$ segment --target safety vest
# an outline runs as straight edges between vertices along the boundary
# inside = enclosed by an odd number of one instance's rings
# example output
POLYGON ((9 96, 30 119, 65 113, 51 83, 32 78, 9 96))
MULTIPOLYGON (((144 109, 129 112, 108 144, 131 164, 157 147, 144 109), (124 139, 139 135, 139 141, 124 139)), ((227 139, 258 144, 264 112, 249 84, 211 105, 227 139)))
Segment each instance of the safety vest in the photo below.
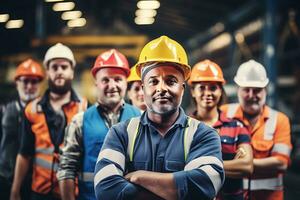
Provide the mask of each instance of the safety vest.
MULTIPOLYGON (((137 137, 139 133, 140 119, 140 117, 134 117, 136 118, 132 118, 128 124, 127 129, 128 136, 127 153, 130 162, 134 161, 133 160, 133 155, 135 143, 137 137)), ((184 145, 184 158, 186 162, 187 158, 190 148, 192 142, 200 121, 190 117, 188 117, 188 123, 184 131, 183 143, 184 145)))
MULTIPOLYGON (((44 113, 40 104, 37 103, 41 100, 37 99, 28 104, 25 110, 25 114, 29 122, 30 120, 32 133, 35 135, 35 154, 33 162, 32 189, 35 193, 46 194, 51 193, 56 196, 60 198, 60 193, 56 177, 57 167, 58 169, 59 155, 58 157, 59 150, 55 150, 55 145, 52 143, 49 130, 47 124, 46 117, 44 113)), ((87 100, 83 100, 80 102, 75 102, 73 101, 63 107, 63 110, 66 117, 67 125, 71 122, 72 117, 79 112, 84 111, 87 106, 87 100)), ((59 144, 60 149, 64 144, 59 144)))
MULTIPOLYGON (((281 144, 273 144, 273 140, 276 129, 277 123, 281 122, 277 122, 278 112, 266 106, 266 108, 269 112, 268 117, 264 124, 264 129, 262 134, 262 138, 258 140, 252 138, 258 133, 252 133, 252 137, 251 142, 254 152, 254 158, 262 158, 267 157, 273 153, 276 152, 287 154, 289 154, 289 150, 281 144)), ((283 190, 283 181, 282 174, 279 174, 275 177, 258 177, 252 176, 250 182, 250 190, 283 190)), ((235 104, 229 104, 227 111, 227 118, 234 118, 239 109, 241 109, 239 104, 237 103, 235 104)), ((244 189, 249 189, 249 179, 244 179, 243 181, 244 189)))
MULTIPOLYGON (((100 116, 96 105, 94 105, 85 112, 83 116, 83 150, 84 148, 83 157, 83 165, 82 172, 79 176, 79 195, 78 199, 96 199, 94 189, 94 172, 97 159, 105 138, 106 134, 108 133, 109 129, 105 123, 104 119, 100 116)), ((140 115, 140 111, 136 108, 126 103, 125 103, 120 117, 118 122, 124 121, 129 119, 140 115)))

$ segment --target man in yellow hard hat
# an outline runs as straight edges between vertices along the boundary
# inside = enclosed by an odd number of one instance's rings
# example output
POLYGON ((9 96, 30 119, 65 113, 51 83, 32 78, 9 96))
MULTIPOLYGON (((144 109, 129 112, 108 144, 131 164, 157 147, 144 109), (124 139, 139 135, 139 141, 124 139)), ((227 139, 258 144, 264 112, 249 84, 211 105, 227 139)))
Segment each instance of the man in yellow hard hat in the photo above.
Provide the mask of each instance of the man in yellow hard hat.
POLYGON ((224 178, 224 172, 221 155, 221 148, 219 136, 215 130, 196 120, 188 117, 180 106, 185 87, 185 82, 188 78, 191 70, 188 64, 186 52, 181 45, 166 36, 162 36, 151 41, 142 49, 137 66, 137 73, 141 78, 147 108, 141 117, 137 117, 115 125, 110 129, 98 158, 95 170, 94 185, 97 199, 209 199, 213 199, 223 184, 224 178))

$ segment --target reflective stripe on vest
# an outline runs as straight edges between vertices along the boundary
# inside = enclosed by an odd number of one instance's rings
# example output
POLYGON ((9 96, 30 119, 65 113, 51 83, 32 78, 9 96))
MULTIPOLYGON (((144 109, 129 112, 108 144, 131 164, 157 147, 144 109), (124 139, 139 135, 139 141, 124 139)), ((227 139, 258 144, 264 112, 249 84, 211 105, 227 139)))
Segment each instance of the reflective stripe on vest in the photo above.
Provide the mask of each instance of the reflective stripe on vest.
MULTIPOLYGON (((52 162, 49 162, 43 159, 39 158, 35 158, 34 160, 34 164, 36 164, 36 165, 46 169, 52 170, 52 162)), ((58 168, 58 163, 54 163, 53 170, 56 172, 58 168)))
POLYGON ((48 148, 36 148, 35 151, 36 153, 40 153, 49 155, 53 155, 54 151, 54 147, 50 147, 48 148))
MULTIPOLYGON (((280 177, 271 178, 259 179, 252 179, 250 182, 250 190, 282 190, 283 188, 283 181, 282 176, 278 176, 280 177)), ((243 179, 243 183, 244 189, 248 189, 248 179, 243 179)))
POLYGON ((193 141, 194 135, 197 129, 200 122, 200 121, 197 120, 190 117, 188 119, 188 125, 185 129, 184 134, 184 155, 185 161, 187 160, 187 156, 189 152, 192 141, 193 141))
POLYGON ((129 156, 130 161, 133 161, 133 156, 134 146, 139 127, 140 121, 140 117, 135 117, 130 120, 128 125, 127 128, 128 138, 127 153, 129 156))
POLYGON ((291 149, 287 144, 283 143, 278 143, 274 144, 274 145, 272 149, 272 153, 279 153, 284 155, 288 157, 290 156, 291 150, 291 149))
MULTIPOLYGON (((133 161, 133 157, 134 147, 139 128, 140 121, 140 117, 136 117, 131 119, 127 127, 128 139, 127 153, 129 156, 130 161, 133 161)), ((187 126, 184 131, 184 156, 186 161, 187 157, 187 156, 189 152, 192 141, 193 141, 194 135, 197 129, 200 122, 201 121, 188 117, 188 122, 187 126)))
POLYGON ((269 117, 265 124, 264 135, 264 140, 273 140, 273 137, 275 132, 277 120, 277 116, 278 112, 270 108, 269 109, 269 114, 268 118, 269 117))

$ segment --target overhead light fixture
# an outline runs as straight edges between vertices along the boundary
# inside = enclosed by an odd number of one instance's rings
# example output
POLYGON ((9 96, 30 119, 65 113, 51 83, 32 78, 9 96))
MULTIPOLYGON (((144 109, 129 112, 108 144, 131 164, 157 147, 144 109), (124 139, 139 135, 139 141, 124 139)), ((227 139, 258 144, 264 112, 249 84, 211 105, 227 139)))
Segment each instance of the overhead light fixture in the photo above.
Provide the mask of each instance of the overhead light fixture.
POLYGON ((137 7, 140 9, 158 9, 160 6, 160 2, 155 0, 148 0, 150 1, 142 0, 144 1, 140 1, 137 3, 137 7))
POLYGON ((9 14, 0 14, 0 23, 4 23, 8 21, 9 17, 9 14))
POLYGON ((55 3, 53 6, 53 10, 56 11, 66 11, 71 10, 75 7, 75 3, 73 2, 62 2, 58 3, 55 3))
POLYGON ((264 24, 262 19, 258 19, 244 26, 238 30, 237 29, 237 33, 242 33, 245 37, 251 35, 256 32, 262 29, 263 25, 264 24))
POLYGON ((154 23, 155 19, 152 17, 136 17, 135 19, 135 23, 138 25, 149 25, 154 23))
POLYGON ((17 29, 22 27, 24 23, 24 20, 20 19, 16 20, 9 20, 6 24, 6 28, 9 29, 17 29))
POLYGON ((80 11, 65 11, 67 12, 63 12, 61 18, 64 20, 71 20, 79 18, 82 16, 82 12, 80 11))
POLYGON ((244 36, 241 32, 237 32, 235 35, 235 39, 237 42, 238 43, 243 43, 245 40, 244 36))
POLYGON ((146 17, 155 17, 157 15, 157 11, 152 9, 138 9, 137 11, 136 9, 135 15, 138 17, 143 17, 141 18, 146 17))
POLYGON ((230 44, 230 43, 232 39, 231 35, 227 32, 226 32, 222 34, 212 40, 207 44, 203 47, 203 51, 207 52, 211 52, 222 48, 230 44))
POLYGON ((85 26, 86 22, 86 19, 84 18, 77 18, 79 19, 74 19, 67 22, 67 26, 70 27, 80 27, 85 26))
POLYGON ((54 2, 58 2, 63 1, 65 0, 45 0, 45 2, 51 3, 54 2))

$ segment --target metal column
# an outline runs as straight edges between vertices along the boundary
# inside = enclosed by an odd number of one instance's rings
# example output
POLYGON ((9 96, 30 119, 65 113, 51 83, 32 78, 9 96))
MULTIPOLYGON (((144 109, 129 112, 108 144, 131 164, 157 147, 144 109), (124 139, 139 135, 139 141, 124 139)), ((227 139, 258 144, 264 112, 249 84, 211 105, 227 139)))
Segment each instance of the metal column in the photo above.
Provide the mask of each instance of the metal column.
POLYGON ((277 28, 276 19, 276 15, 278 4, 278 0, 265 0, 266 9, 265 18, 265 25, 263 35, 263 61, 264 65, 266 68, 268 77, 270 81, 268 88, 268 104, 271 106, 276 106, 277 100, 276 90, 277 86, 277 55, 276 42, 277 34, 276 36, 277 28))

